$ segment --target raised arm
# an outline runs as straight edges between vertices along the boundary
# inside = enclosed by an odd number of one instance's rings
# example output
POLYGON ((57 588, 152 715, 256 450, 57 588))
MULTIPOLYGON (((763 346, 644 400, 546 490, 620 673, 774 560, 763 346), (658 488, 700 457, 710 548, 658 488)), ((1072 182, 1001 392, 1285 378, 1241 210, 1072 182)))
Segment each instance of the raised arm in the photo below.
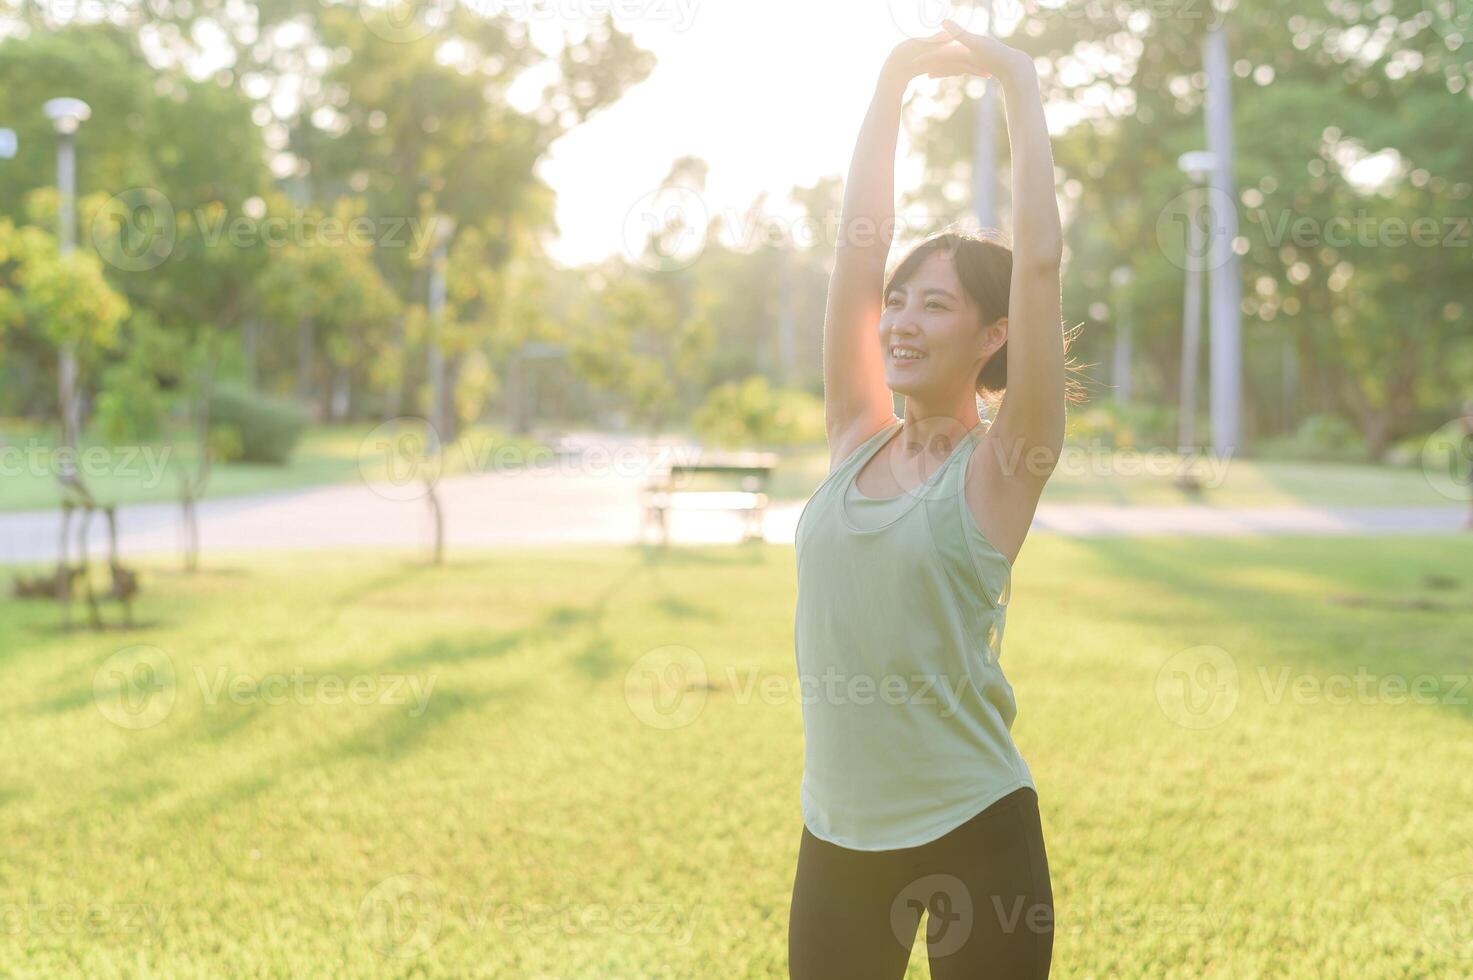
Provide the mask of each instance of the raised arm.
POLYGON ((894 417, 891 393, 886 384, 878 330, 886 265, 894 234, 894 168, 902 100, 910 80, 936 66, 950 35, 944 32, 927 39, 910 39, 895 47, 882 67, 854 150, 844 190, 833 274, 830 280, 824 324, 823 351, 825 422, 832 466, 837 465, 862 442, 894 417))
POLYGON ((1017 460, 1017 468, 1007 475, 1024 477, 1018 492, 1040 491, 1057 464, 1062 449, 1065 424, 1065 354, 1061 323, 1060 270, 1062 254, 1062 233, 1056 195, 1052 155, 1038 78, 1031 57, 992 38, 970 34, 948 20, 947 26, 972 53, 975 70, 990 72, 1001 83, 1012 161, 1012 276, 1010 285, 1007 353, 1008 386, 988 434, 1002 460, 1017 460))

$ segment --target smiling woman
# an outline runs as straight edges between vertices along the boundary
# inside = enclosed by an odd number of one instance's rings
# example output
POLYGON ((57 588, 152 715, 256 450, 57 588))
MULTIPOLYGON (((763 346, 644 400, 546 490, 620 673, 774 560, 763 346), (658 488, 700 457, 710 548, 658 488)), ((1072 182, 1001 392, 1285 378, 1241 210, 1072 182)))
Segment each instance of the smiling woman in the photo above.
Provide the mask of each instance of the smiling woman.
POLYGON ((900 44, 885 63, 851 163, 824 327, 825 416, 832 472, 804 508, 797 530, 798 597, 794 633, 799 679, 889 692, 886 698, 820 697, 804 702, 803 821, 789 923, 789 972, 795 979, 903 976, 923 910, 932 978, 996 975, 1021 980, 1047 977, 1052 955, 1052 892, 1033 777, 1009 733, 1018 707, 999 660, 1015 557, 1062 445, 1066 394, 1064 340, 1059 324, 1061 236, 1042 101, 1031 58, 990 38, 974 36, 947 21, 947 32, 900 44), (964 73, 992 76, 1003 84, 1013 154, 1014 248, 991 236, 946 232, 918 245, 884 281, 890 238, 850 241, 848 229, 893 228, 893 169, 901 98, 912 77, 964 73), (1000 398, 990 425, 979 419, 978 397, 1000 398), (943 704, 927 694, 933 685, 967 694, 943 704), (893 414, 892 392, 904 396, 904 419, 893 414), (1022 918, 1000 916, 997 910, 1022 908, 1022 918))

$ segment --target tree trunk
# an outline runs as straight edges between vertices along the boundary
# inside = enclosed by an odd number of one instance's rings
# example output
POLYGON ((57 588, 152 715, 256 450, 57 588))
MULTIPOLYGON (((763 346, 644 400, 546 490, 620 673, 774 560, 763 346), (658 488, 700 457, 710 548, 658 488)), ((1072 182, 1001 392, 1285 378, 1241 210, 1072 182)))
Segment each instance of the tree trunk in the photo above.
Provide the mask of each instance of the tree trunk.
POLYGON ((242 324, 242 347, 245 375, 247 384, 253 389, 258 386, 258 321, 252 317, 244 320, 242 324))
POLYGON ((313 377, 315 348, 314 325, 311 318, 305 318, 299 323, 298 338, 298 356, 296 386, 297 397, 304 402, 310 401, 313 387, 313 377))

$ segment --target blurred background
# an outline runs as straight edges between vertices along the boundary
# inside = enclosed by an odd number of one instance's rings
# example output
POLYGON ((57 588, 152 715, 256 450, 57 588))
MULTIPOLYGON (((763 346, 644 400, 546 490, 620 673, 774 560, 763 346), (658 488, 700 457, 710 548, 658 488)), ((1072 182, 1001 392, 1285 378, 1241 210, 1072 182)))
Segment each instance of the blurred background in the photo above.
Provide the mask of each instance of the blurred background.
MULTIPOLYGON (((1473 111, 1473 8, 1464 0, 802 4, 681 1, 0 0, 0 745, 0 964, 13 976, 785 977, 787 906, 798 837, 802 741, 792 645, 793 526, 829 466, 822 425, 821 330, 845 171, 885 54, 950 17, 1032 54, 1043 83, 1066 239, 1062 325, 1088 389, 1017 566, 1007 666, 1021 703, 1015 734, 1038 779, 1058 911, 1055 976, 1473 976, 1473 820, 1466 805, 1473 593, 1473 111)), ((979 79, 919 79, 909 88, 897 162, 896 251, 947 227, 1011 227, 1007 134, 997 88, 979 79)))

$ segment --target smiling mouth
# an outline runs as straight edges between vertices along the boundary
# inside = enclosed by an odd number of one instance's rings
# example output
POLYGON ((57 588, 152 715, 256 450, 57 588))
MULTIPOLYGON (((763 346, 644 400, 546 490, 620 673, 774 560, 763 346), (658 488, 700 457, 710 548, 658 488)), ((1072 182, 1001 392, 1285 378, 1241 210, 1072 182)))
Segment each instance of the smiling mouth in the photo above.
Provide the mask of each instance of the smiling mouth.
POLYGON ((926 354, 916 349, 897 345, 890 348, 890 355, 893 361, 917 361, 926 358, 926 354))

